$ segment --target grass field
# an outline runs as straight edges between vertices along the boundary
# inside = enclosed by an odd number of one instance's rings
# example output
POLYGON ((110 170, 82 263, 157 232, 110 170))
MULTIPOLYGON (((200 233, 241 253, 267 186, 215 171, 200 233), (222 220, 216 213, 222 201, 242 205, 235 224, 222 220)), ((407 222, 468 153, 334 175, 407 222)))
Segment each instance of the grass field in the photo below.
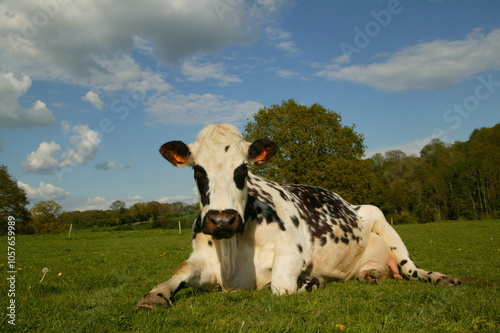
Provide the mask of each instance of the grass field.
MULTIPOLYGON (((424 283, 396 280, 385 280, 379 285, 366 285, 356 281, 328 284, 326 289, 309 293, 276 297, 269 290, 207 293, 191 289, 179 291, 173 308, 134 312, 133 308, 142 295, 148 292, 154 285, 167 279, 178 264, 187 258, 190 252, 190 232, 185 231, 179 236, 177 230, 144 230, 109 232, 74 231, 70 241, 65 234, 51 235, 17 236, 16 243, 16 327, 7 324, 8 317, 4 316, 1 328, 3 332, 226 332, 439 332, 500 331, 500 221, 478 221, 396 226, 417 265, 425 269, 443 272, 462 279, 463 285, 459 288, 445 288, 424 283), (41 283, 43 267, 50 269, 41 283)), ((2 296, 2 309, 6 310, 8 299, 7 266, 5 260, 1 263, 4 278, 0 280, 2 296)), ((7 252, 6 237, 1 237, 1 247, 7 252)))

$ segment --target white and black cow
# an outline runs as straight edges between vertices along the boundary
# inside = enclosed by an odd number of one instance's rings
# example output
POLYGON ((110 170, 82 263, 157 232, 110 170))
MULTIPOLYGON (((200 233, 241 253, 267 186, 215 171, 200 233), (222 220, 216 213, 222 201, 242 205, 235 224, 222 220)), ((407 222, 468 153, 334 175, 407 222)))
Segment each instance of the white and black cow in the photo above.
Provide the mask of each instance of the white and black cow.
POLYGON ((168 142, 160 148, 160 154, 177 167, 192 166, 199 193, 201 211, 193 226, 193 251, 188 259, 178 266, 170 279, 156 286, 138 302, 137 308, 148 308, 172 305, 173 295, 182 288, 189 287, 230 291, 240 289, 259 289, 270 286, 272 292, 279 295, 295 293, 324 287, 324 281, 347 281, 353 279, 376 283, 382 278, 392 277, 429 282, 439 285, 452 286, 460 285, 460 281, 442 273, 427 271, 418 268, 411 259, 403 242, 396 232, 387 222, 381 211, 372 205, 354 206, 346 202, 338 195, 320 188, 301 185, 281 185, 248 172, 248 166, 266 164, 277 151, 276 145, 270 140, 261 139, 251 143, 246 142, 236 128, 230 125, 210 125, 200 132, 196 141, 189 146, 179 141, 168 142))

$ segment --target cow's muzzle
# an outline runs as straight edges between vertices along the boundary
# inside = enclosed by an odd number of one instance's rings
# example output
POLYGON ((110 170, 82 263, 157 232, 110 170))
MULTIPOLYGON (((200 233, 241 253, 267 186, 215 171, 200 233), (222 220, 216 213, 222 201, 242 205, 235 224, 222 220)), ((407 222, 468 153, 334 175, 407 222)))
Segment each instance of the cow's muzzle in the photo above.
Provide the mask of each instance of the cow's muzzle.
POLYGON ((230 238, 236 234, 243 232, 244 228, 240 214, 235 210, 229 209, 221 211, 212 210, 208 211, 203 220, 202 232, 206 234, 211 235, 216 239, 230 238))

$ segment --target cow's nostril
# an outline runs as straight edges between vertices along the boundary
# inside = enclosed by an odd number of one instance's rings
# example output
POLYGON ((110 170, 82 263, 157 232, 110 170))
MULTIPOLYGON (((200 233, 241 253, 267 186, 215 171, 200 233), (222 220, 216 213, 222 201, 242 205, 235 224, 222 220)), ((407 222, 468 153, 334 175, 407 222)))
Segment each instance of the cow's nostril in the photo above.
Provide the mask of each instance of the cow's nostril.
POLYGON ((220 211, 216 212, 208 213, 207 220, 212 224, 218 226, 230 226, 234 224, 237 220, 237 212, 230 210, 226 210, 228 211, 220 211))
POLYGON ((226 221, 227 225, 231 225, 235 222, 236 218, 237 217, 233 214, 229 215, 228 215, 226 219, 226 221))

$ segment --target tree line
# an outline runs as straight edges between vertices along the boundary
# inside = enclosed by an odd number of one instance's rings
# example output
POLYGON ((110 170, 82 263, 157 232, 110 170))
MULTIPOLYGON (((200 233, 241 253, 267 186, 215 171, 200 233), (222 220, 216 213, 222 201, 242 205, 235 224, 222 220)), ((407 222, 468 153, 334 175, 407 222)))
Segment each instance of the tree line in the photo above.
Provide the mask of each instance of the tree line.
POLYGON ((16 220, 16 234, 40 234, 66 232, 71 224, 75 228, 86 228, 113 227, 113 230, 124 230, 133 229, 131 225, 143 222, 150 222, 149 228, 177 228, 180 217, 188 216, 188 219, 182 219, 182 228, 190 228, 194 219, 192 216, 198 213, 198 205, 181 202, 167 203, 160 203, 156 201, 146 202, 138 202, 127 208, 125 202, 117 200, 110 205, 109 209, 99 210, 74 211, 66 212, 58 202, 52 201, 41 201, 35 204, 30 210, 26 209, 29 203, 25 191, 17 185, 16 180, 9 174, 6 166, 0 165, 0 221, 1 225, 0 234, 6 234, 7 228, 8 216, 14 216, 16 220))
POLYGON ((397 150, 375 155, 369 160, 373 177, 369 202, 378 206, 390 217, 399 223, 422 223, 443 220, 470 219, 489 219, 500 218, 500 123, 491 128, 474 129, 468 141, 448 144, 436 138, 422 149, 419 156, 409 156, 397 150))
MULTIPOLYGON (((316 103, 310 106, 300 105, 292 99, 259 110, 245 126, 244 136, 249 142, 265 136, 277 143, 280 150, 270 163, 263 167, 253 168, 253 172, 281 183, 315 185, 337 193, 353 204, 372 204, 380 207, 387 217, 395 223, 423 223, 443 220, 500 218, 500 124, 487 128, 475 129, 466 142, 445 143, 436 138, 422 149, 419 155, 408 155, 397 149, 367 158, 363 157, 366 148, 363 135, 355 131, 355 126, 343 126, 341 115, 316 103)), ((177 227, 178 216, 197 214, 198 206, 179 203, 138 202, 128 208, 123 201, 116 201, 106 210, 64 212, 60 204, 53 201, 42 201, 27 209, 29 203, 24 190, 18 187, 15 179, 9 174, 6 166, 0 166, 0 214, 1 232, 6 233, 8 216, 13 215, 19 223, 17 230, 21 233, 43 233, 64 231, 70 224, 83 228, 106 226, 129 226, 135 222, 151 221, 152 227, 177 227)), ((188 227, 192 223, 192 219, 182 222, 188 227)))

